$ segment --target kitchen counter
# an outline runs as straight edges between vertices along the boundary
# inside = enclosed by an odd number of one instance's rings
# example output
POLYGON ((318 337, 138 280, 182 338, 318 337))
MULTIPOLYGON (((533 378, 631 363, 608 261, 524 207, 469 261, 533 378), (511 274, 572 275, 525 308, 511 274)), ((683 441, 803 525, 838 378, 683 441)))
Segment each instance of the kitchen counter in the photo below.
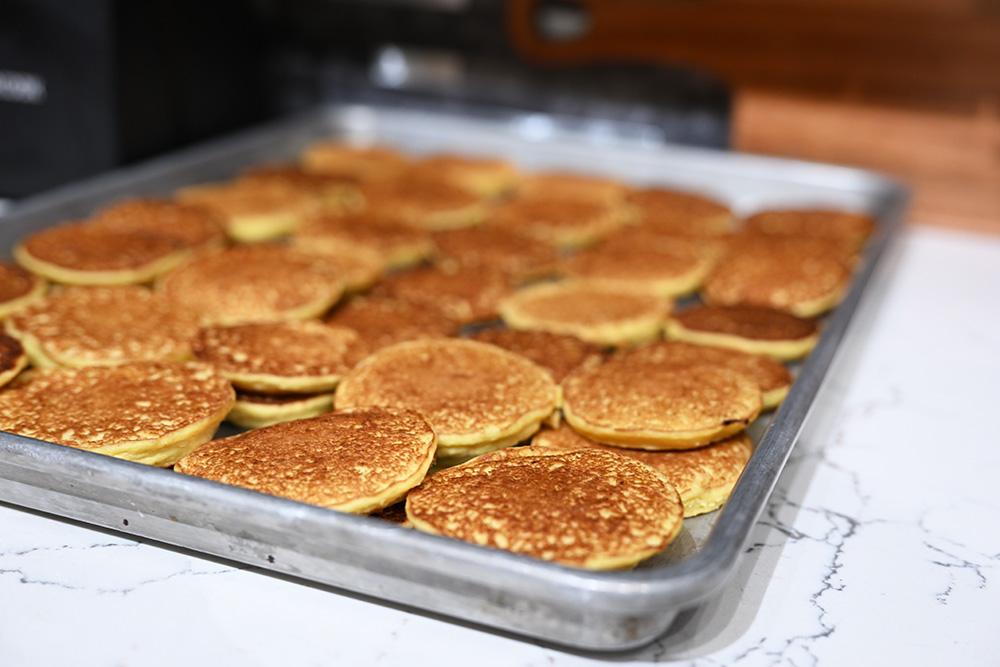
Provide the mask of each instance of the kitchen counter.
POLYGON ((668 635, 642 651, 609 657, 575 654, 412 613, 193 554, 138 542, 0 504, 0 665, 52 664, 85 665, 303 664, 512 665, 582 665, 608 661, 641 664, 672 660, 696 665, 839 664, 996 664, 1000 641, 995 614, 1000 607, 1000 494, 1000 437, 990 419, 1000 411, 1000 239, 917 228, 906 233, 887 263, 885 277, 860 311, 845 348, 734 577, 721 597, 681 618, 668 635))

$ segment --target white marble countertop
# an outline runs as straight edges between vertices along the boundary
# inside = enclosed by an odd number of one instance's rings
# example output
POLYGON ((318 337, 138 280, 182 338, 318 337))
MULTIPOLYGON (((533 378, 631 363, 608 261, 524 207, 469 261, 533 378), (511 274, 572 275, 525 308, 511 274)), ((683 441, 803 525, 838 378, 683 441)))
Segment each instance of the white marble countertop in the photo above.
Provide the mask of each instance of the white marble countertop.
POLYGON ((883 295, 869 300, 800 443, 793 454, 738 573, 720 598, 680 620, 671 634, 641 652, 616 656, 578 655, 410 613, 213 561, 0 505, 0 666, 54 664, 75 665, 318 664, 497 665, 588 665, 607 661, 637 664, 673 661, 696 665, 925 664, 996 665, 1000 659, 997 613, 1000 608, 1000 498, 995 492, 1000 474, 1000 437, 990 419, 1000 408, 1000 239, 918 229, 907 234, 893 256, 883 295))

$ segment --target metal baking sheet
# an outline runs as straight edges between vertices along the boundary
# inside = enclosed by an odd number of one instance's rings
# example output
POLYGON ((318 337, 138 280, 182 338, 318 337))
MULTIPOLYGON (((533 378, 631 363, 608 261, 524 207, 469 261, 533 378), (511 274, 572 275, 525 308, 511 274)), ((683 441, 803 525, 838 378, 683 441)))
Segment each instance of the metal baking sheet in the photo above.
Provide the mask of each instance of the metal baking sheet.
POLYGON ((0 432, 0 500, 460 619, 567 646, 593 650, 624 650, 645 644, 662 634, 677 614, 716 593, 734 569, 750 531, 768 499, 878 261, 899 224, 907 202, 907 191, 891 180, 870 172, 820 164, 668 146, 623 137, 605 127, 589 131, 563 126, 557 118, 494 114, 480 117, 388 108, 335 106, 93 179, 25 201, 0 222, 0 246, 9 251, 21 236, 51 224, 83 216, 116 199, 139 195, 166 195, 183 185, 226 178, 253 164, 294 158, 309 142, 326 137, 386 143, 414 153, 442 151, 505 156, 526 169, 561 168, 603 173, 634 184, 663 184, 706 193, 729 202, 739 214, 774 205, 824 205, 872 212, 879 222, 843 303, 825 320, 820 344, 798 370, 798 378, 779 411, 752 429, 758 446, 724 510, 689 520, 675 543, 664 553, 628 572, 587 572, 409 530, 374 518, 349 515, 79 450, 0 432))

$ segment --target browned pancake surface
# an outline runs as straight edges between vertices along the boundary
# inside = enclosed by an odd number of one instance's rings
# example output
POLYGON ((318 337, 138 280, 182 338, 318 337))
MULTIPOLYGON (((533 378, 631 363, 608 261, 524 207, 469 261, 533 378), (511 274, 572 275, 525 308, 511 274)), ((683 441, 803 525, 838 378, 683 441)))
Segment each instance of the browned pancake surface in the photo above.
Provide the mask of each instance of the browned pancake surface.
POLYGON ((360 181, 373 181, 391 179, 399 175, 408 164, 408 159, 395 149, 383 146, 358 146, 337 142, 319 142, 311 146, 303 153, 302 163, 305 170, 316 173, 360 181))
POLYGON ((515 426, 528 414, 554 407, 557 388, 548 374, 541 368, 524 358, 491 345, 461 339, 427 339, 401 343, 381 350, 368 357, 344 378, 338 388, 335 402, 338 408, 370 405, 395 406, 416 410, 425 416, 438 434, 462 435, 505 430, 515 426))
POLYGON ((556 429, 546 429, 538 433, 532 440, 532 447, 541 447, 564 451, 580 449, 600 449, 638 460, 658 470, 678 491, 682 499, 696 496, 704 491, 733 484, 745 466, 753 451, 753 443, 747 435, 741 434, 716 443, 694 449, 671 451, 649 451, 619 448, 595 442, 577 433, 567 426, 562 426, 556 429))
POLYGON ((340 376, 348 371, 353 364, 359 340, 357 333, 347 328, 329 326, 317 321, 254 323, 241 325, 206 327, 200 330, 192 343, 195 355, 201 360, 214 366, 227 375, 270 375, 284 377, 340 376))
POLYGON ((39 286, 41 279, 18 265, 5 262, 0 262, 0 305, 26 296, 39 286))
POLYGON ((140 361, 164 361, 181 360, 190 356, 190 340, 197 330, 197 317, 159 294, 140 286, 119 286, 115 287, 70 287, 58 291, 14 314, 9 319, 9 327, 18 335, 25 335, 37 341, 46 357, 63 366, 111 365, 140 361))
POLYGON ((518 196, 552 201, 557 200, 565 204, 568 200, 613 203, 623 199, 627 188, 621 183, 612 179, 583 173, 564 171, 545 171, 527 175, 518 186, 518 196))
POLYGON ((519 311, 540 321, 561 324, 599 325, 664 314, 670 306, 666 300, 649 294, 613 288, 592 281, 574 280, 527 288, 516 293, 511 299, 519 311))
POLYGON ((699 271, 703 272, 708 268, 705 249, 697 243, 681 238, 667 240, 625 236, 614 237, 599 246, 585 250, 567 259, 563 264, 563 270, 569 276, 583 279, 606 280, 643 286, 658 281, 675 279, 699 271))
POLYGON ((216 416, 232 403, 234 394, 230 384, 205 364, 190 363, 142 363, 119 366, 35 371, 29 380, 0 392, 0 430, 83 449, 95 449, 118 443, 153 440, 216 416))
POLYGON ((162 282, 161 288, 169 299, 198 313, 204 321, 229 323, 286 319, 289 312, 319 302, 330 304, 338 298, 344 287, 311 256, 279 246, 264 245, 239 247, 198 257, 170 273, 162 282))
POLYGON ((671 234, 681 236, 718 236, 730 232, 732 227, 732 213, 727 206, 717 201, 701 195, 660 188, 650 188, 631 192, 626 201, 636 209, 639 224, 661 234, 671 234))
POLYGON ((493 269, 517 278, 535 277, 552 271, 559 257, 558 252, 550 245, 541 243, 527 235, 495 227, 477 227, 435 233, 434 242, 438 249, 438 258, 441 263, 452 263, 463 266, 493 269))
POLYGON ((434 432, 421 416, 412 411, 367 408, 326 414, 318 417, 281 423, 208 443, 182 459, 175 468, 180 472, 316 505, 337 508, 353 501, 376 498, 396 485, 414 477, 427 462, 435 445, 434 432))
POLYGON ((507 277, 500 272, 479 267, 424 267, 391 276, 378 285, 375 291, 379 296, 385 296, 409 302, 440 313, 456 322, 469 323, 496 319, 499 301, 510 291, 507 277))
POLYGON ((587 360, 600 354, 601 348, 572 336, 562 335, 539 331, 522 331, 496 328, 498 329, 485 329, 471 336, 474 340, 491 344, 524 356, 550 372, 556 382, 560 382, 569 373, 587 360))
POLYGON ((638 559, 664 548, 675 537, 681 518, 681 504, 676 491, 648 465, 598 449, 548 454, 504 451, 437 473, 407 497, 407 515, 423 529, 470 542, 576 566, 596 565, 602 561, 638 559))
POLYGON ((653 343, 624 353, 631 357, 631 363, 638 364, 685 366, 708 365, 728 368, 740 373, 753 380, 763 393, 788 386, 792 381, 791 374, 783 364, 769 357, 723 348, 670 341, 653 343))
POLYGON ((27 237, 22 243, 24 250, 34 258, 65 269, 80 271, 122 271, 143 268, 186 247, 179 240, 161 234, 144 231, 120 231, 82 222, 61 225, 43 230, 27 237))
POLYGON ((720 259, 706 280, 701 292, 712 305, 756 305, 788 310, 803 304, 822 299, 843 289, 850 276, 850 270, 836 246, 824 240, 792 237, 755 237, 745 236, 732 242, 729 249, 720 259))
POLYGON ((807 338, 817 333, 817 325, 815 321, 798 317, 772 308, 749 306, 717 306, 699 305, 671 316, 689 330, 729 335, 752 340, 771 341, 797 340, 807 338))
POLYGON ((0 374, 10 372, 24 362, 25 351, 18 340, 5 334, 0 333, 0 374))
POLYGON ((344 215, 324 215, 311 217, 305 221, 295 233, 294 240, 297 245, 304 248, 336 244, 347 246, 363 246, 386 256, 390 256, 401 249, 418 248, 425 246, 430 250, 431 240, 428 233, 418 229, 379 218, 367 211, 344 215))
POLYGON ((547 243, 557 242, 562 235, 594 233, 600 235, 616 225, 615 220, 618 214, 615 207, 600 199, 596 200, 590 198, 572 199, 518 197, 498 206, 489 216, 487 224, 510 232, 526 235, 547 243))
POLYGON ((448 183, 432 179, 399 179, 401 180, 366 184, 361 188, 368 208, 373 214, 388 220, 421 226, 425 216, 462 210, 475 206, 481 202, 480 196, 448 183))
POLYGON ((113 231, 130 233, 134 232, 160 235, 176 240, 185 246, 193 248, 223 244, 225 240, 224 220, 210 209, 200 206, 156 199, 130 199, 107 207, 97 212, 88 224, 94 227, 113 231))
POLYGON ((786 209, 763 211, 750 216, 745 222, 747 232, 767 235, 801 237, 826 239, 840 243, 849 251, 857 250, 872 233, 875 226, 874 218, 866 214, 828 209, 786 209))
POLYGON ((436 310, 420 304, 389 297, 367 296, 353 298, 335 310, 325 321, 329 324, 348 328, 357 332, 365 348, 374 351, 395 343, 422 338, 436 338, 457 335, 459 326, 436 310))
POLYGON ((708 364, 678 365, 674 363, 653 363, 649 357, 618 353, 599 365, 585 365, 572 373, 562 382, 564 403, 578 417, 593 426, 613 430, 624 435, 653 431, 669 433, 702 431, 736 423, 748 424, 758 413, 761 407, 760 390, 755 382, 743 374, 730 369, 708 364))

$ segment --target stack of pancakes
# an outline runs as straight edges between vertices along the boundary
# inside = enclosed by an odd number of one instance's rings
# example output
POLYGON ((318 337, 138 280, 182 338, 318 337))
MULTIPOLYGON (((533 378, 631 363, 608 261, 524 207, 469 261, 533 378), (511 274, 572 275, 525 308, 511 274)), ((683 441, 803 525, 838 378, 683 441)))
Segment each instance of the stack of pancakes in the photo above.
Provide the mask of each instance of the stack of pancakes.
POLYGON ((494 156, 407 155, 391 148, 326 142, 309 147, 298 164, 257 166, 227 182, 187 186, 170 199, 130 199, 28 236, 13 251, 18 264, 0 265, 0 429, 343 511, 377 515, 425 531, 577 567, 604 569, 628 567, 664 549, 683 528, 683 518, 716 510, 724 503, 754 449, 745 429, 763 412, 778 407, 793 381, 786 363, 806 356, 819 339, 818 316, 838 304, 874 222, 867 215, 822 209, 761 211, 741 223, 727 206, 705 195, 658 188, 635 189, 603 176, 559 171, 525 173, 494 156), (247 431, 211 441, 223 419, 247 431))

